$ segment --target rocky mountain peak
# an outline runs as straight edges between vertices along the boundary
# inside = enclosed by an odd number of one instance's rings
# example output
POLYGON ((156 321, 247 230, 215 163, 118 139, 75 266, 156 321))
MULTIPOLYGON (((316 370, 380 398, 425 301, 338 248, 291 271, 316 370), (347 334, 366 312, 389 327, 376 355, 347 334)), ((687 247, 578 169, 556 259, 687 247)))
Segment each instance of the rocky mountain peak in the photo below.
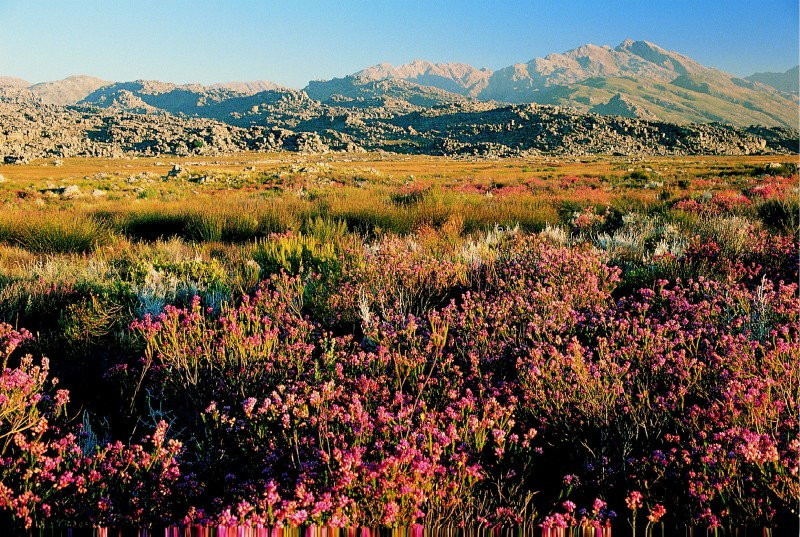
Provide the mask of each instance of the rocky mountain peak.
POLYGON ((674 72, 678 75, 691 74, 707 69, 687 56, 681 54, 673 51, 669 51, 655 44, 648 41, 642 40, 635 41, 630 39, 626 39, 613 50, 622 53, 626 53, 640 58, 650 63, 674 72))

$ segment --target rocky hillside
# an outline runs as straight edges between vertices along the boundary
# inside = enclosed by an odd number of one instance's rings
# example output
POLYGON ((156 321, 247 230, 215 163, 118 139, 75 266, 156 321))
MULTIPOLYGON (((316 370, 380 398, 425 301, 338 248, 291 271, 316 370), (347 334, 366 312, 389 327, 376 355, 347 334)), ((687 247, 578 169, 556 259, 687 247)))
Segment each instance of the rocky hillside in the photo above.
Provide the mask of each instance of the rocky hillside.
POLYGON ((399 79, 425 86, 432 86, 449 92, 471 97, 477 97, 486 87, 492 71, 485 68, 479 69, 464 63, 433 63, 423 60, 416 60, 396 67, 386 63, 382 63, 357 72, 355 76, 366 81, 375 81, 389 79, 399 79))
POLYGON ((89 157, 109 157, 206 154, 215 155, 246 151, 298 151, 319 152, 327 149, 314 133, 298 133, 278 128, 256 127, 245 129, 209 119, 179 117, 164 113, 156 115, 136 114, 114 110, 93 109, 10 101, 0 97, 0 162, 21 163, 37 158, 50 158, 78 156, 89 157))
POLYGON ((317 118, 323 109, 333 109, 335 115, 349 110, 358 116, 385 117, 444 106, 468 106, 469 98, 437 88, 397 79, 370 80, 354 75, 323 82, 311 82, 304 91, 293 90, 266 82, 217 84, 210 86, 195 84, 179 85, 155 81, 143 80, 110 84, 99 88, 80 101, 80 105, 144 114, 164 113, 216 120, 243 127, 266 124, 294 129, 298 122, 317 118))
POLYGON ((75 104, 97 89, 110 83, 95 77, 78 75, 61 80, 32 84, 22 79, 0 75, 0 96, 8 97, 12 95, 17 99, 47 104, 66 105, 75 104))
POLYGON ((369 107, 385 107, 395 111, 410 111, 415 108, 436 106, 466 102, 466 97, 436 87, 422 85, 401 79, 384 79, 374 80, 357 75, 325 81, 313 81, 303 90, 312 98, 328 104, 340 106, 364 108, 369 107))
POLYGON ((217 120, 240 126, 264 124, 267 116, 273 124, 285 116, 303 117, 307 110, 315 110, 320 107, 304 93, 264 82, 219 84, 207 86, 197 84, 179 85, 155 81, 140 80, 132 82, 115 83, 100 88, 82 100, 81 105, 143 114, 164 113, 217 120), (276 89, 261 89, 272 87, 276 89))
POLYGON ((168 113, 138 114, 112 105, 107 108, 51 105, 0 94, 0 160, 9 163, 24 162, 34 158, 56 158, 72 156, 94 156, 222 154, 240 151, 296 151, 311 152, 381 150, 403 153, 495 157, 521 156, 541 154, 578 155, 598 153, 628 155, 751 154, 797 151, 798 131, 765 127, 745 129, 716 125, 681 125, 630 118, 579 113, 570 108, 531 104, 514 105, 468 102, 393 113, 385 108, 337 106, 317 102, 297 91, 297 103, 281 98, 252 112, 255 124, 242 117, 242 126, 207 118, 172 115, 168 113))
POLYGON ((0 78, 0 156, 13 160, 48 156, 158 154, 226 153, 243 150, 347 151, 376 150, 425 154, 507 156, 547 153, 573 155, 608 153, 631 155, 706 154, 752 154, 798 150, 797 115, 800 98, 755 80, 745 80, 704 66, 687 57, 647 42, 627 40, 616 47, 588 45, 492 72, 462 64, 436 64, 419 60, 398 67, 383 63, 342 78, 310 82, 304 90, 289 89, 267 81, 183 85, 147 80, 111 83, 84 76, 35 85, 9 77, 0 78))
POLYGON ((18 78, 9 76, 0 76, 0 88, 5 87, 27 88, 30 84, 28 81, 18 78))
POLYGON ((265 91, 282 90, 287 89, 285 87, 270 81, 259 80, 255 81, 240 81, 211 84, 210 88, 215 89, 222 89, 244 94, 253 94, 265 91))
POLYGON ((789 93, 797 95, 800 91, 800 66, 796 66, 782 73, 778 72, 760 72, 746 77, 747 80, 760 83, 774 88, 782 92, 789 93))
POLYGON ((67 105, 74 104, 80 101, 99 88, 109 84, 109 82, 98 78, 82 75, 73 76, 57 81, 40 83, 29 86, 28 90, 36 96, 43 102, 48 104, 67 105))
POLYGON ((615 48, 587 44, 564 53, 551 54, 543 58, 536 58, 526 63, 520 63, 498 70, 491 77, 487 87, 480 96, 510 102, 529 102, 549 88, 566 86, 595 78, 628 77, 666 83, 680 76, 693 75, 703 72, 705 68, 689 58, 673 52, 666 51, 648 42, 627 40, 615 48))

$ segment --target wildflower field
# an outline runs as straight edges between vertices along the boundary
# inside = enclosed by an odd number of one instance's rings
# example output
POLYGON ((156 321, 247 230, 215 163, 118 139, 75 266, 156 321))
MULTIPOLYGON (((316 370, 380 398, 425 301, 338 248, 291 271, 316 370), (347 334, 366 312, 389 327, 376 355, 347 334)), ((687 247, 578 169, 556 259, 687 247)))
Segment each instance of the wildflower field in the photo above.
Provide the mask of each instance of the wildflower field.
POLYGON ((0 528, 127 527, 368 527, 450 529, 518 528, 522 535, 561 535, 611 527, 615 535, 683 535, 687 528, 719 535, 770 529, 776 535, 796 534, 800 488, 798 289, 798 178, 796 157, 549 158, 488 161, 382 155, 315 156, 247 154, 191 161, 69 159, 0 168, 0 422, 0 528))

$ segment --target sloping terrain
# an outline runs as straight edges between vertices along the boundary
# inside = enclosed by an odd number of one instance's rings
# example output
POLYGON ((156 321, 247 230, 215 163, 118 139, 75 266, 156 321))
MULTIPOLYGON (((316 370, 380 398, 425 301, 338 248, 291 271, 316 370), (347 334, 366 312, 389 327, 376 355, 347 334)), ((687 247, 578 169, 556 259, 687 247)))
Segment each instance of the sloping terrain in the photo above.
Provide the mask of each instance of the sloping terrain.
POLYGON ((313 81, 303 90, 313 99, 342 106, 355 107, 372 107, 389 106, 394 108, 429 107, 453 103, 462 103, 467 100, 461 95, 436 87, 423 85, 401 79, 380 79, 376 80, 356 75, 334 79, 327 81, 313 81))
POLYGON ((219 120, 236 125, 265 124, 265 115, 276 121, 283 115, 302 116, 307 108, 313 109, 319 107, 305 93, 285 88, 269 89, 253 92, 262 88, 269 87, 269 83, 218 84, 213 86, 191 85, 178 85, 156 81, 140 81, 117 83, 102 87, 82 100, 80 104, 101 108, 106 108, 137 113, 166 113, 219 120))
POLYGON ((246 94, 253 94, 265 91, 278 90, 286 89, 285 87, 270 81, 260 80, 255 81, 237 81, 212 84, 209 88, 218 89, 224 89, 246 94))
MULTIPOLYGON (((797 130, 765 127, 749 130, 720 125, 684 125, 622 117, 580 113, 565 107, 532 104, 501 106, 485 103, 421 108, 407 112, 390 113, 384 107, 379 115, 372 109, 337 107, 319 103, 298 92, 298 102, 286 102, 282 97, 263 109, 256 107, 251 116, 239 117, 242 127, 213 119, 165 113, 133 114, 129 108, 65 107, 0 96, 0 158, 9 163, 25 162, 33 158, 91 156, 224 154, 248 150, 313 152, 379 150, 411 154, 452 155, 502 157, 545 154, 576 155, 599 154, 648 155, 726 154, 739 155, 797 151, 797 130)), ((262 93, 236 99, 263 99, 262 93)), ((218 112, 231 100, 216 103, 218 112)))
POLYGON ((416 60, 396 67, 387 63, 383 63, 364 69, 354 75, 360 79, 373 81, 388 79, 399 79, 422 85, 436 87, 449 92, 471 97, 475 97, 486 88, 492 71, 485 68, 479 69, 465 63, 434 63, 423 60, 416 60))
POLYGON ((71 76, 62 80, 35 84, 28 87, 28 90, 38 97, 45 103, 49 104, 66 105, 74 104, 80 101, 99 88, 107 85, 110 82, 94 77, 82 75, 71 76))
POLYGON ((650 42, 626 40, 617 47, 586 45, 561 54, 553 54, 496 71, 478 97, 508 102, 532 102, 569 105, 581 111, 614 112, 612 99, 623 96, 638 117, 652 117, 671 122, 722 122, 742 126, 755 124, 797 126, 797 100, 788 98, 773 88, 757 82, 742 79, 715 69, 706 67, 682 54, 666 50, 650 42))
POLYGON ((800 93, 800 66, 796 66, 782 73, 776 72, 764 72, 756 73, 745 78, 753 82, 758 82, 774 88, 783 92, 796 94, 800 93))
POLYGON ((6 76, 0 76, 0 87, 16 87, 25 88, 31 85, 28 81, 16 77, 6 76))
POLYGON ((567 86, 556 86, 542 92, 535 101, 543 104, 566 105, 585 112, 616 113, 612 110, 605 112, 602 108, 618 95, 624 96, 625 100, 637 109, 636 117, 651 118, 678 123, 704 123, 717 122, 740 126, 761 125, 797 126, 797 104, 775 91, 748 90, 743 84, 753 84, 741 79, 709 83, 703 74, 693 75, 683 75, 669 82, 659 82, 626 77, 592 78, 567 86))
MULTIPOLYGON (((798 96, 761 83, 756 75, 747 80, 704 66, 688 57, 645 41, 626 40, 617 47, 587 45, 492 72, 456 63, 436 64, 420 60, 403 65, 380 64, 344 77, 310 82, 304 90, 294 90, 266 81, 182 85, 150 80, 110 83, 84 75, 32 86, 22 79, 0 77, 0 140, 3 152, 13 160, 41 156, 222 153, 244 150, 355 151, 367 149, 407 153, 506 156, 545 153, 576 155, 606 153, 627 155, 696 154, 744 154, 797 151, 798 96)), ((759 77, 776 84, 785 78, 759 77)))
MULTIPOLYGON (((324 100, 334 94, 351 95, 360 91, 375 97, 388 86, 373 86, 376 81, 400 80, 434 87, 486 101, 569 105, 580 111, 683 123, 700 122, 719 122, 742 126, 757 124, 797 128, 798 99, 785 93, 792 72, 764 80, 776 80, 772 85, 764 83, 756 76, 745 79, 705 66, 682 54, 664 49, 650 42, 626 40, 615 48, 588 44, 569 51, 512 65, 493 72, 460 64, 434 64, 420 60, 398 66, 379 64, 345 78, 312 82, 306 89, 312 97, 324 100)), ((393 97, 398 97, 398 88, 392 87, 393 97)))

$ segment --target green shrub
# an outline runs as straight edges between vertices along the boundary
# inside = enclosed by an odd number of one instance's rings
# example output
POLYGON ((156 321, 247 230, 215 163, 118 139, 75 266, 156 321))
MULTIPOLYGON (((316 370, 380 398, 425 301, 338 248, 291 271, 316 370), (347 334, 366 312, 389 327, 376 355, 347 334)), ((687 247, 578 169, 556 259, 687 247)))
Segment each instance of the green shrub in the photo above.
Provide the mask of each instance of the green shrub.
POLYGON ((137 199, 153 199, 158 197, 158 192, 151 188, 150 188, 139 191, 137 194, 137 199))
POLYGON ((641 170, 636 170, 625 175, 625 179, 630 183, 635 185, 637 184, 646 182, 650 179, 650 175, 646 172, 641 170))
POLYGON ((258 242, 252 249, 252 258, 261 266, 262 276, 278 273, 283 270, 293 275, 308 271, 322 273, 328 273, 339 270, 340 264, 339 257, 333 244, 329 242, 325 243, 321 242, 315 237, 298 233, 273 237, 258 242))
POLYGON ((768 164, 756 166, 751 169, 751 175, 755 176, 768 175, 778 175, 787 177, 798 173, 798 164, 795 162, 786 162, 784 163, 780 163, 768 164))
POLYGON ((184 238, 199 242, 203 242, 218 241, 222 240, 225 223, 224 216, 216 213, 198 213, 187 214, 184 238))
POLYGON ((407 192, 394 193, 390 197, 390 199, 393 204, 400 206, 413 206, 423 201, 427 196, 429 192, 427 189, 417 189, 407 192))
POLYGON ((265 229, 257 216, 244 211, 227 216, 224 221, 221 232, 221 240, 228 242, 243 242, 250 241, 269 233, 273 231, 271 229, 265 233, 265 229))
POLYGON ((59 320, 59 330, 65 341, 73 348, 84 348, 96 343, 110 333, 113 328, 121 326, 120 317, 123 306, 94 295, 90 295, 68 305, 61 312, 59 320))
POLYGON ((800 227, 800 205, 795 197, 782 200, 776 199, 768 200, 758 206, 757 212, 759 217, 767 228, 776 232, 790 234, 797 234, 800 227))
POLYGON ((113 239, 113 234, 107 226, 87 215, 79 214, 66 215, 60 214, 32 214, 20 213, 0 218, 0 240, 37 253, 85 253, 93 251, 98 247, 109 244, 113 239))
POLYGON ((315 217, 303 223, 301 230, 304 234, 313 237, 323 243, 334 243, 341 240, 348 232, 346 223, 340 220, 329 220, 318 217, 315 217))
POLYGON ((562 200, 557 209, 560 224, 571 225, 574 214, 583 210, 586 204, 573 200, 562 200))

